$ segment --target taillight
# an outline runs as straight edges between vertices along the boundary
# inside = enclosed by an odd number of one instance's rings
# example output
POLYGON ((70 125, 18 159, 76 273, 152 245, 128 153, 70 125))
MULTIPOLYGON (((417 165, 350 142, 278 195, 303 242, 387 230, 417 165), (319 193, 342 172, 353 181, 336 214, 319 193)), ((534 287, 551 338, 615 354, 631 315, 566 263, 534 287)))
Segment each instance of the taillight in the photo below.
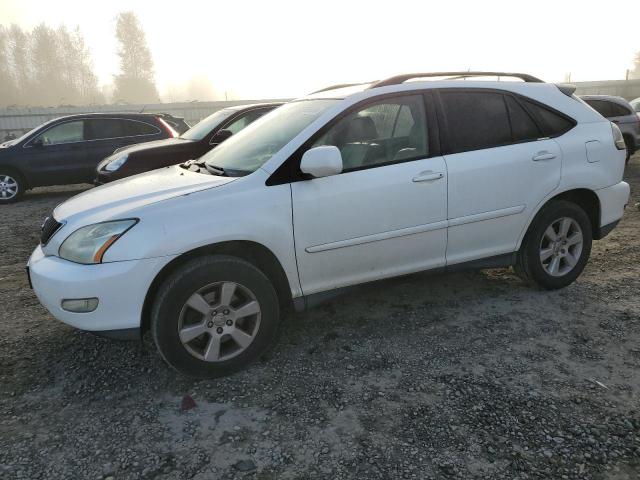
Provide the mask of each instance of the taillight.
POLYGON ((179 136, 178 132, 173 129, 166 121, 161 118, 158 118, 158 120, 162 127, 163 127, 170 137, 174 138, 179 136))
POLYGON ((617 149, 620 150, 625 150, 626 146, 624 138, 622 134, 622 133, 617 125, 611 122, 611 126, 613 135, 614 143, 617 149))

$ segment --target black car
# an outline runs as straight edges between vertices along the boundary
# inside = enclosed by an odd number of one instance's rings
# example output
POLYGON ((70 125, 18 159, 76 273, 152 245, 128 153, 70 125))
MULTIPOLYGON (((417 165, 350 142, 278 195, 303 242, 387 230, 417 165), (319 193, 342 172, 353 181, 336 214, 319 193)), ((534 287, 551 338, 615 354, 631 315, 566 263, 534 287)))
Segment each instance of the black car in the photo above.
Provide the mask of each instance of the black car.
POLYGON ((281 103, 267 103, 231 107, 220 110, 207 117, 179 137, 136 145, 120 149, 100 163, 97 168, 95 184, 102 184, 136 174, 198 158, 266 113, 281 105, 281 103))
POLYGON ((99 162, 119 148, 138 143, 176 137, 178 133, 158 114, 131 114, 95 113, 74 115, 55 119, 35 128, 19 138, 0 144, 0 204, 14 202, 28 189, 41 186, 81 183, 91 183, 95 176, 95 169, 99 162))

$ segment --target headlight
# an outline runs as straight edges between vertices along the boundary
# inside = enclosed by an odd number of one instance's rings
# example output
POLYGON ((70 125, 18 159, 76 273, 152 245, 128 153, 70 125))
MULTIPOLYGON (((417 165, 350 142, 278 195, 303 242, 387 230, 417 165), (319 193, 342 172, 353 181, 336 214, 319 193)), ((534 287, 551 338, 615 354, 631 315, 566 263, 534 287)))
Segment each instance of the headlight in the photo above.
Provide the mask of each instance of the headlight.
POLYGON ((105 170, 110 171, 115 171, 119 169, 126 161, 128 157, 128 154, 124 153, 126 154, 114 155, 114 160, 106 164, 105 169, 105 170))
POLYGON ((87 264, 94 264, 101 263, 104 255, 108 248, 116 241, 127 231, 137 223, 138 219, 126 219, 95 224, 83 227, 77 230, 67 237, 59 248, 59 256, 64 259, 78 263, 87 264))

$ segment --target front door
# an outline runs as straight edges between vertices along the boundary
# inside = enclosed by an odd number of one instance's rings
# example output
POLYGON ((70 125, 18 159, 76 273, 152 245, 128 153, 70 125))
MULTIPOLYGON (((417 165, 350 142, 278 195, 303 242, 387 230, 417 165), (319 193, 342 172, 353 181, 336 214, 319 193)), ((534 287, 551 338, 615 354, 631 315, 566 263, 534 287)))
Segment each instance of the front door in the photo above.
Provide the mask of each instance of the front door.
POLYGON ((443 266, 446 252, 447 174, 444 160, 440 155, 431 156, 423 95, 405 95, 377 101, 355 109, 328 129, 312 146, 335 145, 340 149, 343 159, 343 174, 292 183, 293 220, 297 260, 302 288, 305 295, 372 280, 443 266))
POLYGON ((34 186, 78 183, 83 181, 82 166, 85 162, 86 158, 85 122, 81 119, 59 123, 50 127, 25 145, 25 159, 32 177, 34 186))

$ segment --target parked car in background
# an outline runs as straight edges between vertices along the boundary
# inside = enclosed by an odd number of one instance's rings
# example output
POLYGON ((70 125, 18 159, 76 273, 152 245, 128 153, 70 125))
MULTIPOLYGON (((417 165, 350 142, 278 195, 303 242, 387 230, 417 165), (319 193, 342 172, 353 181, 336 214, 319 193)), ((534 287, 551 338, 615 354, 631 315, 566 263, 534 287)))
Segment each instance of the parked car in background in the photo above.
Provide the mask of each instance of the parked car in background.
POLYGON ((59 205, 44 223, 40 245, 33 251, 27 270, 39 300, 57 318, 77 328, 118 337, 136 337, 149 328, 162 357, 179 372, 198 377, 220 376, 241 369, 264 353, 277 337, 281 318, 289 308, 303 309, 333 291, 349 286, 425 270, 516 266, 516 272, 526 281, 548 290, 569 286, 586 267, 593 240, 601 239, 617 225, 629 200, 629 185, 623 181, 625 145, 619 128, 573 96, 576 87, 548 84, 526 74, 493 73, 495 77, 515 76, 525 81, 474 81, 471 76, 489 76, 485 71, 400 75, 379 82, 323 91, 281 106, 196 161, 154 171, 90 190, 59 205), (442 81, 428 80, 432 77, 450 77, 442 81))
POLYGON ((177 137, 177 133, 161 116, 153 114, 136 114, 95 113, 68 116, 55 119, 35 128, 19 138, 0 144, 0 204, 17 201, 28 189, 39 186, 56 185, 93 182, 97 164, 116 149, 132 144, 149 141, 177 137))
POLYGON ((636 98, 630 102, 630 104, 636 113, 640 116, 640 98, 636 98))
POLYGON ((631 104, 621 97, 605 95, 585 95, 580 97, 605 118, 618 125, 623 135, 627 150, 627 162, 635 151, 640 148, 640 117, 636 112, 631 104))
POLYGON ((220 110, 207 117, 178 137, 132 146, 119 150, 105 159, 97 166, 95 184, 102 184, 136 174, 198 158, 266 113, 281 105, 281 103, 269 103, 230 107, 220 110))

